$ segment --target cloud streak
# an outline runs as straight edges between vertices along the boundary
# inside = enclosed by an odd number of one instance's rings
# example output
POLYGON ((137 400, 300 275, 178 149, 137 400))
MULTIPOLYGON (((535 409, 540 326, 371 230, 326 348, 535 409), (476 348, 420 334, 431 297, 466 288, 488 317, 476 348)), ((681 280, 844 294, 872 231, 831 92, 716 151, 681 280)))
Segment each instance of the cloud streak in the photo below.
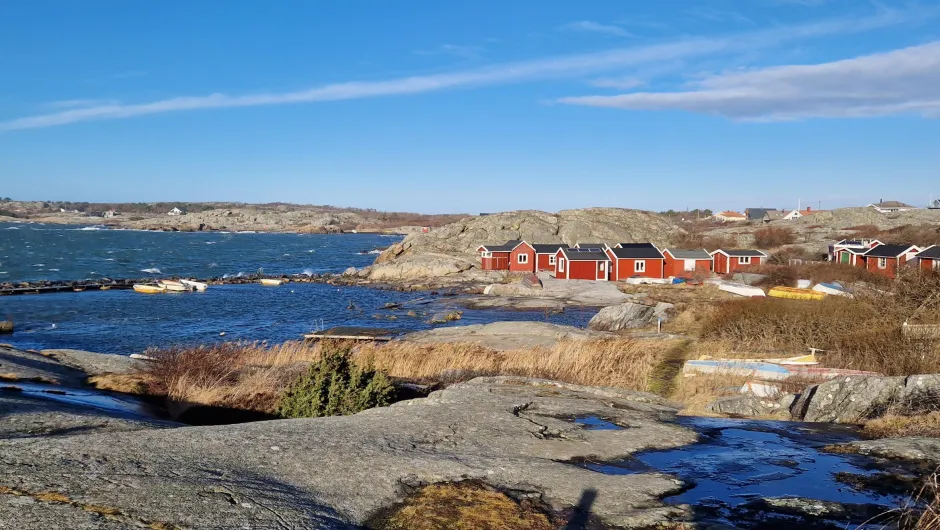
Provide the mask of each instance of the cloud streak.
MULTIPOLYGON (((792 41, 836 34, 856 33, 909 21, 915 17, 922 21, 927 15, 922 12, 902 12, 890 11, 867 17, 838 19, 803 25, 778 27, 723 37, 689 38, 661 44, 615 49, 601 52, 557 57, 503 64, 458 72, 404 77, 386 80, 343 82, 292 92, 234 95, 215 93, 207 95, 178 97, 143 103, 112 103, 24 117, 0 122, 0 131, 7 131, 51 127, 87 121, 121 119, 174 112, 229 108, 282 105, 410 95, 446 90, 461 89, 557 79, 568 79, 646 65, 772 46, 792 41)), ((568 99, 567 103, 575 103, 577 99, 568 99)), ((578 104, 590 104, 587 99, 578 104)))
POLYGON ((577 21, 562 26, 563 30, 606 34, 619 37, 630 37, 635 36, 622 28, 615 25, 603 24, 592 21, 577 21))
POLYGON ((794 120, 812 118, 872 117, 899 114, 918 114, 930 117, 940 117, 940 40, 931 43, 888 52, 815 65, 790 65, 712 76, 696 83, 693 90, 674 92, 645 92, 608 96, 563 97, 559 102, 568 104, 636 110, 681 110, 745 120, 794 120))

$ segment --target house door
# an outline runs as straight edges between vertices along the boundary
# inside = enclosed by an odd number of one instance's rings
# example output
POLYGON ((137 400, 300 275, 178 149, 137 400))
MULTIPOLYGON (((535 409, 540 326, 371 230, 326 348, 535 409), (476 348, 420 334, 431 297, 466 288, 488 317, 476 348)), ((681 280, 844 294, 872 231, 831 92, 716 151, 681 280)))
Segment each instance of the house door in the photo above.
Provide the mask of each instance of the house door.
POLYGON ((849 264, 850 260, 850 254, 847 252, 842 252, 841 255, 841 263, 845 264, 849 264))
POLYGON ((597 271, 596 280, 607 280, 607 262, 602 261, 598 263, 598 267, 597 271))

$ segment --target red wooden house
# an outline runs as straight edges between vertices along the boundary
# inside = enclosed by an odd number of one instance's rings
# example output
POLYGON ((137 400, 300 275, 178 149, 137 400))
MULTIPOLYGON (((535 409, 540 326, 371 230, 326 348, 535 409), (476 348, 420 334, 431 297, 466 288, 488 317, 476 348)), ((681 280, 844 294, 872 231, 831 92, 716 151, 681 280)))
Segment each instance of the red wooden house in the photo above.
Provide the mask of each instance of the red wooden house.
POLYGON ((534 247, 525 241, 521 241, 514 247, 509 256, 509 270, 512 272, 536 272, 536 253, 534 247))
POLYGON ((892 245, 879 245, 871 249, 864 254, 865 263, 868 271, 883 275, 890 278, 895 278, 897 275, 898 268, 910 261, 921 251, 917 246, 913 245, 899 244, 901 245, 890 244, 892 245))
POLYGON ((863 256, 870 249, 883 243, 875 239, 846 239, 832 245, 830 249, 830 258, 833 262, 861 267, 865 268, 865 260, 863 256))
POLYGON ((486 270, 495 271, 499 270, 503 271, 510 270, 509 261, 510 254, 514 248, 522 242, 515 240, 502 245, 481 245, 477 250, 481 255, 481 266, 482 270, 486 270))
POLYGON ((933 270, 940 271, 940 246, 934 245, 918 253, 916 257, 919 267, 924 270, 933 270))
POLYGON ((719 249, 710 253, 713 258, 713 271, 719 274, 728 274, 762 264, 767 259, 767 255, 763 252, 758 250, 744 249, 719 249))
POLYGON ((557 250, 555 264, 555 278, 560 279, 605 281, 609 278, 610 259, 603 250, 595 248, 570 248, 562 247, 557 250))
POLYGON ((631 277, 664 278, 664 256, 652 243, 619 243, 615 248, 607 247, 605 251, 612 263, 610 281, 623 281, 631 277))
POLYGON ((704 249, 682 249, 668 248, 663 251, 663 255, 665 259, 665 263, 664 277, 679 277, 688 276, 695 273, 709 273, 713 267, 713 256, 704 249))
POLYGON ((560 248, 567 248, 567 246, 558 242, 557 244, 534 244, 531 246, 535 249, 536 263, 536 271, 555 271, 556 258, 557 252, 560 248))

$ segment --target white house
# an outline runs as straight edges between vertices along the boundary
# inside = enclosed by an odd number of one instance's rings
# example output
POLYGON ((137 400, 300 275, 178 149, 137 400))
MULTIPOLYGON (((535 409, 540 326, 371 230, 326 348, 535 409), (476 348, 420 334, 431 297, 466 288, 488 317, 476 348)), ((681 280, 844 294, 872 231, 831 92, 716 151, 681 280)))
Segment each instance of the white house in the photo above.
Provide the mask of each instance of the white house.
POLYGON ((916 207, 897 201, 886 201, 880 200, 879 203, 874 203, 867 205, 882 213, 889 213, 905 211, 916 209, 916 207))
POLYGON ((103 217, 106 218, 112 218, 119 214, 115 211, 116 210, 111 209, 105 212, 104 211, 103 217))
POLYGON ((178 216, 183 214, 183 211, 176 207, 175 207, 167 213, 169 214, 167 215, 174 216, 178 216))

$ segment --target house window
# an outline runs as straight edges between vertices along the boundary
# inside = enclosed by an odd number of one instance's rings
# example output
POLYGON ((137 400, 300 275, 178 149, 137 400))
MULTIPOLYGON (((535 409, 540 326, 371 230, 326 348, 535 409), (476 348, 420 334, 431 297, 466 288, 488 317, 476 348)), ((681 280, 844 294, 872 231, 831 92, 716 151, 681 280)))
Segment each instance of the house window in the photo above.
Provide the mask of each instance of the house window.
POLYGON ((887 267, 887 258, 883 257, 879 258, 878 259, 878 268, 882 269, 886 269, 887 267))
POLYGON ((487 258, 491 258, 492 256, 492 252, 487 251, 482 253, 482 257, 487 258))
POLYGON ((738 261, 740 265, 747 265, 751 264, 751 259, 750 255, 745 257, 740 257, 739 256, 738 261))
POLYGON ((934 270, 940 270, 940 259, 936 259, 932 260, 932 266, 934 270))
POLYGON ((606 262, 600 262, 600 266, 599 269, 601 272, 605 272, 606 270, 606 262))
POLYGON ((634 272, 645 272, 646 268, 646 261, 635 261, 634 264, 634 272))
POLYGON ((564 272, 565 270, 565 260, 566 259, 562 258, 558 260, 558 266, 559 272, 564 272))
POLYGON ((696 260, 692 259, 685 259, 684 262, 684 271, 695 271, 696 260))
POLYGON ((550 255, 549 258, 549 265, 555 265, 556 261, 556 256, 554 255, 550 255))
POLYGON ((526 254, 518 254, 517 259, 518 263, 520 264, 524 264, 528 263, 528 255, 526 254))

